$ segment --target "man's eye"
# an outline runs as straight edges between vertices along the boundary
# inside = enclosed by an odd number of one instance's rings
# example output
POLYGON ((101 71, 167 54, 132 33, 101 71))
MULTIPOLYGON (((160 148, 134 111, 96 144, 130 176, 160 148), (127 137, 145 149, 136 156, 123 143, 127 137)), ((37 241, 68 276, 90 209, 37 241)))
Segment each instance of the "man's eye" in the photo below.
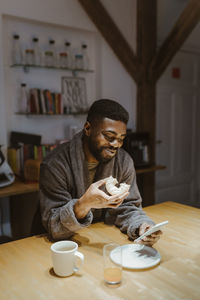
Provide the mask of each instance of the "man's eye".
POLYGON ((109 142, 114 142, 116 140, 119 142, 117 143, 123 144, 123 139, 118 138, 111 136, 113 137, 105 135, 104 134, 105 139, 109 142))
POLYGON ((120 143, 123 143, 124 139, 118 139, 119 144, 120 143))
POLYGON ((115 137, 105 136, 106 140, 110 141, 108 142, 113 142, 115 139, 115 137))

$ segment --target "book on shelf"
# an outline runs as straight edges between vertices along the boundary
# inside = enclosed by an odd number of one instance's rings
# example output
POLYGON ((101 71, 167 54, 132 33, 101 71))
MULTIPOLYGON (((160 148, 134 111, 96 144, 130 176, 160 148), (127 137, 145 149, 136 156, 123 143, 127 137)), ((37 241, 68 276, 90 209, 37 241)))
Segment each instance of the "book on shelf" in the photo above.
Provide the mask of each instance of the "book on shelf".
POLYGON ((36 89, 37 93, 37 99, 39 111, 39 114, 43 114, 42 99, 41 101, 40 89, 36 89))
POLYGON ((32 114, 38 114, 39 112, 39 108, 37 96, 37 91, 34 89, 30 89, 30 93, 29 106, 28 111, 32 114))
POLYGON ((17 157, 17 148, 8 148, 7 151, 7 156, 8 162, 11 168, 15 175, 19 175, 19 169, 17 157))
POLYGON ((21 176, 23 172, 23 163, 24 159, 23 150, 23 146, 21 145, 17 147, 9 147, 7 151, 8 162, 15 175, 21 177, 21 176))
POLYGON ((51 92, 49 90, 45 90, 46 100, 46 101, 48 105, 48 109, 47 113, 49 114, 53 114, 53 98, 51 92))
POLYGON ((52 101, 52 113, 55 114, 56 114, 56 100, 55 93, 51 93, 52 101))
POLYGON ((40 109, 38 95, 37 89, 33 88, 35 89, 32 89, 32 94, 33 92, 35 102, 36 112, 38 115, 40 113, 40 109))
POLYGON ((39 89, 41 90, 39 90, 41 102, 43 115, 44 114, 46 114, 47 113, 46 108, 45 100, 43 90, 39 89))
POLYGON ((43 90, 41 89, 33 88, 29 90, 31 91, 30 92, 28 104, 28 112, 31 114, 63 114, 63 99, 61 93, 51 92, 51 91, 47 89, 43 90))
POLYGON ((44 96, 46 111, 46 113, 48 113, 50 108, 49 105, 49 101, 47 95, 47 91, 49 90, 43 90, 42 92, 44 96))
POLYGON ((24 167, 26 162, 29 161, 34 160, 38 162, 41 162, 51 151, 57 147, 57 144, 47 144, 37 145, 20 143, 16 146, 12 146, 8 148, 7 153, 8 158, 8 162, 11 168, 15 174, 16 175, 22 178, 24 178, 24 167))

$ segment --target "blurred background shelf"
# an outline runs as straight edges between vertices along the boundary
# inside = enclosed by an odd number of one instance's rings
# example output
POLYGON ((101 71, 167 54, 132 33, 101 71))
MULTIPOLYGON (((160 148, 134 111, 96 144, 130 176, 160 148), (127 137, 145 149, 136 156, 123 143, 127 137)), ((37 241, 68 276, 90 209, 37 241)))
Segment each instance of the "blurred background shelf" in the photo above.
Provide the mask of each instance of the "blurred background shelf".
POLYGON ((166 169, 166 166, 160 165, 154 165, 156 166, 152 166, 143 168, 139 168, 137 169, 136 167, 136 174, 141 174, 153 172, 161 170, 166 169))
POLYGON ((0 188, 0 198, 6 197, 23 194, 35 192, 39 191, 39 185, 37 182, 31 183, 26 183, 18 179, 16 179, 14 183, 6 187, 0 188))
POLYGON ((41 69, 58 70, 69 71, 73 73, 80 72, 90 73, 94 72, 94 70, 88 69, 72 69, 64 67, 45 66, 34 65, 20 64, 13 64, 9 67, 14 68, 21 68, 25 71, 23 72, 27 72, 31 69, 41 69))
POLYGON ((88 111, 81 111, 79 112, 64 113, 62 114, 50 113, 52 114, 46 113, 21 113, 19 112, 15 113, 16 115, 31 116, 51 116, 49 117, 58 116, 63 116, 78 115, 84 115, 88 113, 88 111))
MULTIPOLYGON (((36 182, 32 183, 26 183, 20 180, 21 179, 16 179, 14 183, 6 187, 0 188, 0 198, 12 196, 22 194, 31 193, 39 191, 39 183, 36 182)), ((164 169, 167 167, 160 165, 156 165, 158 166, 151 166, 147 168, 144 168, 136 169, 136 173, 138 174, 142 174, 146 173, 153 172, 164 169)))

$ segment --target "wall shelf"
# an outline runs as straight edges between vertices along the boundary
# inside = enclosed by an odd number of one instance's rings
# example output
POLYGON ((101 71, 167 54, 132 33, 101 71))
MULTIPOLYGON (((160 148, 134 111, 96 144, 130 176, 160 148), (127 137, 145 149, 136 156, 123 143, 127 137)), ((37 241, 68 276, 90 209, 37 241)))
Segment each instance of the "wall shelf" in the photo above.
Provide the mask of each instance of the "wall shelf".
POLYGON ((12 196, 23 194, 36 192, 39 191, 39 185, 37 182, 31 183, 26 183, 19 179, 16 179, 14 183, 8 186, 1 188, 0 189, 0 198, 12 196))
POLYGON ((166 169, 166 166, 160 165, 154 165, 156 166, 151 166, 143 168, 136 168, 136 174, 140 174, 149 173, 157 171, 166 169))
POLYGON ((80 112, 75 112, 60 114, 56 114, 54 113, 50 114, 46 113, 42 114, 37 113, 39 114, 34 113, 36 114, 32 113, 15 113, 16 115, 20 115, 29 117, 34 116, 32 117, 39 116, 37 117, 42 116, 48 116, 53 117, 53 116, 57 117, 58 115, 58 117, 69 116, 80 115, 84 115, 88 113, 88 111, 82 111, 80 112))
POLYGON ((77 72, 92 73, 95 71, 93 70, 91 70, 87 69, 89 70, 79 69, 72 69, 64 67, 62 68, 63 67, 46 66, 26 65, 28 64, 13 64, 9 67, 14 68, 22 68, 26 74, 27 73, 31 70, 29 69, 44 69, 53 70, 68 71, 72 72, 76 77, 77 73, 77 72))
MULTIPOLYGON (((7 197, 22 194, 31 193, 39 191, 39 185, 37 182, 31 183, 26 183, 19 179, 16 179, 14 183, 6 187, 0 188, 0 198, 3 197, 7 197)), ((157 165, 145 168, 137 169, 136 168, 136 173, 139 174, 153 172, 167 168, 164 166, 158 165, 156 166, 157 165)))

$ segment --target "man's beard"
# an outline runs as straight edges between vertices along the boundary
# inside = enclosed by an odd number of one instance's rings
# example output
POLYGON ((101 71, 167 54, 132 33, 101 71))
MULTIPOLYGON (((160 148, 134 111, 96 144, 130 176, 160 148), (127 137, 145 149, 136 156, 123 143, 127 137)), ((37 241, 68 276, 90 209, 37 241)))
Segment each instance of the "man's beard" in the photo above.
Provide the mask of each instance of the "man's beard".
POLYGON ((95 142, 90 139, 88 141, 88 146, 91 153, 96 159, 96 160, 100 162, 105 163, 111 160, 115 155, 108 157, 103 156, 102 152, 103 152, 104 149, 112 150, 116 150, 115 151, 119 148, 110 147, 112 146, 108 147, 104 146, 98 148, 95 142))

